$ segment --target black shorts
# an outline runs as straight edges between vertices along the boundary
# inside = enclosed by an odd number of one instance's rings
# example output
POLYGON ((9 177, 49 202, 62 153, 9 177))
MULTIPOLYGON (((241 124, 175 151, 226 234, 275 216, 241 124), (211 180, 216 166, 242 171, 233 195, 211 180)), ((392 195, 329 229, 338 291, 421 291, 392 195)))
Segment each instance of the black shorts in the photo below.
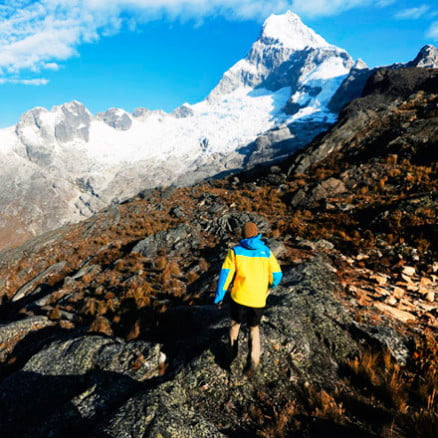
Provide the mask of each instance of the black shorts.
POLYGON ((232 320, 240 324, 246 322, 250 328, 251 327, 258 326, 260 323, 264 308, 258 308, 248 307, 237 303, 231 299, 230 307, 231 315, 232 320))

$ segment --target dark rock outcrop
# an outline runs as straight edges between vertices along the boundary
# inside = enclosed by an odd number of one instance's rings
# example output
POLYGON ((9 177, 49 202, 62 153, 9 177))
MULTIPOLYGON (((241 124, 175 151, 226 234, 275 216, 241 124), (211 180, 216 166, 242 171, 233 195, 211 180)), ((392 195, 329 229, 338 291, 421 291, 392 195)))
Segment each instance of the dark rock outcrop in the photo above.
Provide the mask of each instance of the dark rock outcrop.
POLYGON ((369 78, 365 86, 362 97, 353 101, 344 108, 340 114, 338 122, 323 136, 314 140, 305 151, 298 153, 293 159, 293 163, 289 170, 289 174, 298 174, 307 170, 311 165, 324 159, 331 154, 342 150, 354 154, 356 146, 360 144, 362 149, 370 156, 377 153, 391 153, 391 147, 395 153, 404 148, 404 154, 412 149, 411 155, 415 155, 419 158, 425 153, 430 160, 436 153, 436 111, 432 93, 438 89, 438 70, 432 69, 400 68, 402 69, 379 69, 369 78), (404 105, 406 99, 411 99, 412 103, 406 111, 399 107, 404 105), (417 113, 422 120, 411 124, 411 119, 417 113), (380 147, 385 144, 385 150, 380 147))
POLYGON ((335 93, 329 103, 329 109, 336 113, 340 112, 346 104, 357 98, 361 97, 363 90, 368 79, 374 73, 376 69, 360 68, 352 68, 349 74, 335 93))
POLYGON ((153 257, 157 255, 162 251, 165 253, 170 255, 176 252, 180 253, 189 251, 198 245, 199 241, 199 231, 194 227, 187 224, 182 224, 171 230, 164 232, 160 232, 141 241, 131 251, 139 253, 146 257, 153 257))
POLYGON ((6 436, 63 436, 66 432, 79 434, 92 431, 91 436, 119 437, 124 436, 218 437, 226 435, 226 424, 235 429, 240 427, 236 412, 222 408, 227 404, 242 405, 258 389, 268 387, 274 392, 299 390, 300 385, 318 385, 328 389, 335 384, 339 368, 358 353, 360 339, 372 336, 381 344, 391 338, 392 345, 403 345, 405 341, 394 332, 371 333, 369 328, 357 325, 337 297, 340 286, 329 260, 319 256, 309 262, 287 270, 282 285, 272 292, 261 324, 263 352, 260 370, 254 379, 242 380, 242 372, 248 351, 242 329, 239 356, 228 369, 226 354, 228 311, 218 310, 212 306, 176 307, 159 320, 159 340, 167 354, 169 366, 165 376, 158 378, 164 359, 159 345, 141 341, 125 342, 109 337, 88 335, 53 338, 32 355, 21 368, 0 383, 0 425, 6 436))
POLYGON ((242 212, 235 212, 233 213, 228 213, 210 222, 206 230, 207 231, 219 237, 225 241, 229 241, 230 233, 235 239, 235 236, 240 236, 244 224, 249 221, 256 223, 261 233, 269 229, 269 225, 265 218, 257 214, 242 212))
POLYGON ((4 436, 64 436, 68 434, 84 435, 97 418, 110 412, 128 396, 140 388, 143 381, 159 376, 160 358, 160 346, 139 341, 127 343, 117 340, 100 336, 89 335, 66 340, 55 340, 32 357, 21 369, 4 380, 0 386, 0 425, 4 436))
POLYGON ((388 102, 395 99, 400 100, 406 99, 414 93, 421 91, 432 92, 437 90, 437 80, 438 70, 434 70, 414 68, 405 68, 396 70, 386 69, 379 69, 370 77, 365 86, 363 92, 363 97, 368 99, 366 101, 362 100, 368 106, 372 105, 372 99, 378 96, 383 99, 383 102, 388 102))
POLYGON ((17 344, 24 339, 30 334, 55 325, 56 323, 50 320, 45 316, 35 316, 1 325, 0 326, 0 362, 5 362, 13 351, 17 344))

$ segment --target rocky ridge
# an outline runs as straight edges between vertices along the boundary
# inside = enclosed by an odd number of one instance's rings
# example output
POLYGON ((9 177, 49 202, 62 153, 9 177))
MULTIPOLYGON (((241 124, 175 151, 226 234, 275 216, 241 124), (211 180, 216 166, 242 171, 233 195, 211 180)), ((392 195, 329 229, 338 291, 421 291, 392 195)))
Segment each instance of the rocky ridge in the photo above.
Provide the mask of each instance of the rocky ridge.
POLYGON ((314 437, 324 435, 365 437, 398 436, 433 436, 437 430, 436 372, 438 363, 437 240, 436 70, 401 69, 376 72, 367 84, 365 97, 351 103, 344 111, 341 121, 307 148, 308 159, 301 153, 274 166, 255 168, 247 172, 186 187, 142 190, 136 197, 112 205, 80 223, 67 226, 0 253, 0 341, 1 345, 0 426, 11 436, 63 435, 66 429, 81 436, 299 436, 314 437), (227 308, 220 310, 211 304, 220 264, 228 248, 237 241, 240 228, 248 220, 255 221, 280 261, 286 277, 269 298, 269 305, 261 324, 264 351, 261 369, 253 380, 241 376, 248 348, 242 334, 240 355, 230 366, 225 350, 228 322, 227 308), (38 410, 27 409, 38 399, 38 410))

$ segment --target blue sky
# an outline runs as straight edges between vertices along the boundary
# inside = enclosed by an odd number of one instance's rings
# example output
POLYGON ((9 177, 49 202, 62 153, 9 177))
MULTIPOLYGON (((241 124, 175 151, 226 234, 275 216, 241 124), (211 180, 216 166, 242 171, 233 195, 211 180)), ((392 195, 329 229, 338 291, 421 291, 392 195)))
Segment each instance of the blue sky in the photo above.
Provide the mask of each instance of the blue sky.
POLYGON ((36 106, 50 107, 76 99, 81 101, 94 113, 113 107, 119 107, 131 111, 138 107, 170 111, 184 102, 194 103, 204 98, 231 65, 246 55, 252 43, 257 39, 264 19, 272 13, 282 13, 289 9, 299 14, 304 22, 331 43, 347 50, 354 59, 361 58, 371 66, 384 65, 412 60, 423 45, 438 43, 438 6, 435 1, 381 0, 115 0, 7 0, 0 3, 0 127, 10 126, 16 123, 24 112, 36 106))

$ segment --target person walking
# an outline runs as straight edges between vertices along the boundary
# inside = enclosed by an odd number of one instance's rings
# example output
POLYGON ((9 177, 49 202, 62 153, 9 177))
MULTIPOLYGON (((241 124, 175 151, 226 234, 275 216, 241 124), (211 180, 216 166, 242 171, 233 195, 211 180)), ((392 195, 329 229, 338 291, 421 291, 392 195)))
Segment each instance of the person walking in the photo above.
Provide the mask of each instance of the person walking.
POLYGON ((249 354, 244 373, 249 376, 254 374, 259 364, 261 354, 260 335, 259 326, 269 291, 277 286, 282 278, 282 272, 277 260, 271 251, 262 240, 256 224, 248 221, 243 228, 243 238, 238 245, 229 250, 223 263, 218 282, 214 303, 220 305, 233 279, 234 281, 231 292, 231 302, 230 306, 231 322, 229 334, 230 362, 238 355, 238 336, 242 322, 246 322, 249 328, 249 354))

